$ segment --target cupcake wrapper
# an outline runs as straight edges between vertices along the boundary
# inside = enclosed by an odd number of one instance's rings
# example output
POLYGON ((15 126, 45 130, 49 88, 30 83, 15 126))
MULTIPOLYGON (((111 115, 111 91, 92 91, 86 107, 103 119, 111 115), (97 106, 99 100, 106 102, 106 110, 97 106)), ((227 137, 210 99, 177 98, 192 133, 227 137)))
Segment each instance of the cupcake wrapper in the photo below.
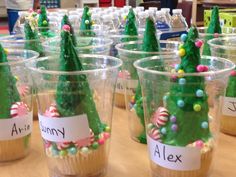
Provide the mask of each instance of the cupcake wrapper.
POLYGON ((165 168, 158 165, 152 162, 151 163, 152 176, 155 177, 208 177, 210 174, 210 168, 212 163, 213 153, 213 149, 210 149, 209 151, 202 153, 201 158, 201 167, 199 170, 187 171, 178 171, 165 168))
POLYGON ((82 154, 79 152, 74 156, 68 156, 60 158, 60 157, 54 158, 56 157, 49 157, 48 155, 48 159, 49 171, 50 177, 65 177, 73 175, 73 176, 84 177, 94 177, 99 176, 105 172, 107 166, 108 158, 108 143, 105 144, 100 146, 97 150, 93 150, 87 154, 86 155, 82 154))
POLYGON ((21 138, 20 138, 13 140, 0 141, 0 162, 16 160, 24 157, 28 154, 29 150, 29 146, 26 143, 26 138, 28 137, 23 137, 21 138))

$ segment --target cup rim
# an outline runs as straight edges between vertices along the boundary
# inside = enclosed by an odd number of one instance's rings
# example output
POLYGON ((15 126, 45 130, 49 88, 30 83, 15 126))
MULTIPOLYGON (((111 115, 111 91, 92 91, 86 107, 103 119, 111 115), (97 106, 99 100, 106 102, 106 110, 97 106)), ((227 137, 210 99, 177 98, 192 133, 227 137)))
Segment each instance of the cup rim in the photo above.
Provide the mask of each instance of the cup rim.
POLYGON ((27 59, 16 61, 10 61, 2 63, 0 63, 0 66, 11 65, 9 66, 17 65, 23 63, 28 62, 32 60, 37 59, 39 57, 39 53, 35 51, 31 50, 19 49, 7 48, 3 48, 6 49, 8 53, 25 53, 25 52, 33 54, 34 56, 27 59))
MULTIPOLYGON (((43 74, 60 75, 75 75, 88 74, 97 72, 101 72, 113 70, 118 68, 121 67, 121 66, 123 62, 118 58, 106 55, 87 54, 86 54, 79 54, 79 57, 94 58, 101 59, 105 59, 105 58, 116 62, 118 63, 114 66, 104 68, 100 69, 92 69, 80 71, 63 71, 45 70, 36 68, 28 65, 27 67, 32 71, 43 74)), ((46 57, 42 57, 36 60, 38 61, 49 60, 47 59, 54 57, 52 56, 48 56, 46 57)))
MULTIPOLYGON (((231 61, 227 59, 218 57, 211 56, 207 56, 203 55, 202 57, 201 55, 201 59, 206 59, 210 60, 214 59, 223 62, 229 62, 227 63, 232 65, 232 66, 228 68, 217 70, 219 71, 209 71, 205 72, 191 73, 185 73, 180 75, 184 77, 187 76, 208 76, 221 74, 227 72, 229 72, 235 68, 235 64, 231 61)), ((152 56, 154 57, 149 57, 145 58, 135 61, 133 65, 134 65, 135 68, 143 72, 162 75, 169 76, 177 76, 180 74, 176 73, 175 73, 163 71, 150 70, 142 67, 140 66, 139 65, 144 62, 153 60, 157 60, 161 58, 166 56, 152 56)), ((167 56, 170 58, 170 60, 173 60, 173 58, 171 59, 171 56, 167 56)))
MULTIPOLYGON (((229 36, 236 36, 236 28, 234 27, 222 27, 222 29, 234 29, 235 31, 235 33, 224 33, 218 34, 216 35, 220 37, 229 36)), ((199 38, 200 36, 207 37, 205 36, 210 36, 214 35, 214 34, 202 32, 198 31, 200 30, 204 30, 209 28, 207 27, 197 27, 198 32, 199 34, 199 38)))
POLYGON ((1 37, 0 38, 0 43, 25 43, 27 41, 33 42, 38 41, 40 41, 40 37, 39 39, 33 39, 29 40, 25 39, 24 35, 22 34, 17 34, 15 35, 9 35, 1 37), (22 38, 24 39, 15 40, 13 39, 17 37, 22 38))
POLYGON ((212 48, 226 49, 226 50, 230 49, 234 49, 235 50, 236 49, 236 45, 234 46, 226 45, 228 46, 216 44, 213 43, 218 40, 219 41, 225 41, 232 40, 236 40, 236 37, 225 37, 223 38, 216 38, 212 39, 207 42, 210 46, 212 48))
MULTIPOLYGON (((143 43, 144 42, 140 40, 136 41, 132 41, 128 42, 118 43, 115 47, 118 51, 119 53, 119 51, 128 53, 133 54, 151 54, 156 55, 154 54, 159 54, 161 53, 163 55, 171 55, 173 54, 177 55, 178 51, 179 50, 173 50, 173 53, 169 51, 164 52, 166 51, 152 52, 148 52, 140 50, 130 50, 121 48, 122 45, 138 44, 143 43)), ((181 43, 182 42, 172 41, 160 40, 160 43, 169 44, 173 44, 180 45, 181 43)))
MULTIPOLYGON (((96 37, 79 37, 77 38, 88 39, 102 40, 107 41, 107 44, 92 45, 81 47, 75 47, 75 49, 83 49, 81 50, 88 49, 93 49, 103 47, 108 47, 112 45, 113 44, 113 40, 109 38, 105 37, 104 38, 96 37)), ((50 46, 46 43, 50 42, 54 41, 52 40, 57 41, 57 40, 60 41, 60 36, 58 36, 50 38, 43 42, 42 41, 42 46, 47 50, 45 51, 49 51, 46 49, 50 46)), ((60 47, 53 46, 52 48, 55 49, 59 49, 60 47)), ((59 51, 51 51, 54 53, 59 53, 59 51)))

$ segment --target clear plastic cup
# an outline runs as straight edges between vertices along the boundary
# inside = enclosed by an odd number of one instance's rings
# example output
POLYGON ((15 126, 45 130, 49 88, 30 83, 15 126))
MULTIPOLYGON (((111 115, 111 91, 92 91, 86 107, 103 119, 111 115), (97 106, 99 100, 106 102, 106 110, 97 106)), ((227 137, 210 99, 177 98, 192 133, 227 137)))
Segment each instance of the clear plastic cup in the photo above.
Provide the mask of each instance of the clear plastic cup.
POLYGON ((37 100, 39 112, 39 122, 49 169, 49 173, 51 177, 59 176, 62 177, 70 176, 91 177, 100 176, 104 174, 107 168, 111 130, 111 123, 112 117, 114 88, 115 88, 118 69, 121 65, 122 61, 114 57, 99 55, 80 55, 79 57, 84 69, 83 71, 60 71, 60 62, 58 57, 51 57, 41 58, 28 63, 28 66, 31 71, 37 92, 37 100), (72 106, 67 105, 73 102, 72 106), (54 131, 54 134, 49 134, 54 131), (59 132, 64 132, 64 134, 59 132))
POLYGON ((155 56, 136 61, 133 65, 137 68, 142 90, 147 138, 152 177, 207 177, 211 175, 211 170, 214 152, 216 147, 217 135, 219 131, 220 101, 220 97, 224 95, 229 73, 234 67, 234 63, 228 60, 215 57, 202 56, 200 63, 206 65, 210 68, 207 72, 179 74, 174 72, 176 64, 179 64, 181 59, 171 56, 155 56), (209 97, 214 97, 214 102, 213 106, 208 104, 209 97), (220 90, 216 93, 208 89, 210 86, 220 90), (182 82, 184 80, 187 82, 182 82))
POLYGON ((1 109, 0 112, 0 129, 1 133, 0 138, 0 162, 4 162, 19 159, 25 157, 29 153, 30 147, 30 140, 32 128, 33 124, 32 119, 32 82, 27 69, 25 63, 37 58, 40 55, 36 52, 28 50, 10 49, 6 49, 8 62, 0 63, 0 97, 2 100, 0 104, 1 109))
MULTIPOLYGON (((204 45, 207 45, 207 47, 209 49, 205 49, 205 50, 209 52, 210 50, 210 48, 208 44, 208 41, 214 38, 229 37, 235 37, 236 35, 236 28, 232 27, 222 27, 222 34, 218 34, 218 33, 213 34, 207 33, 207 29, 209 28, 205 27, 199 27, 198 29, 197 27, 199 34, 199 38, 204 41, 204 45)), ((203 50, 204 48, 204 47, 202 48, 203 50)), ((202 50, 201 50, 202 52, 204 51, 202 50)))
MULTIPOLYGON (((232 71, 229 77, 229 80, 228 85, 226 89, 226 93, 224 97, 222 99, 221 120, 220 125, 222 133, 223 132, 232 135, 236 136, 236 70, 232 71)), ((236 38, 234 37, 230 37, 228 38, 216 38, 209 41, 208 42, 209 46, 210 44, 211 52, 212 56, 215 56, 225 58, 230 60, 235 63, 236 63, 236 38)), ((217 92, 218 90, 213 89, 217 92)))
MULTIPOLYGON (((104 38, 88 37, 77 37, 77 44, 76 49, 78 53, 83 54, 94 54, 109 55, 110 49, 112 44, 112 40, 108 38, 104 38)), ((47 40, 42 43, 46 56, 55 55, 59 55, 60 53, 60 41, 61 41, 60 37, 56 37, 47 40)))
POLYGON ((132 41, 130 42, 117 44, 116 49, 118 50, 118 54, 119 58, 123 61, 122 69, 123 77, 118 79, 117 85, 119 86, 119 82, 123 89, 117 88, 115 96, 115 105, 121 106, 119 105, 125 106, 128 113, 129 125, 130 133, 132 139, 138 142, 144 143, 142 141, 142 137, 145 136, 145 132, 143 118, 141 118, 140 112, 135 109, 136 105, 140 103, 135 100, 136 91, 138 93, 138 78, 137 71, 133 65, 134 62, 139 59, 150 56, 163 55, 170 55, 177 56, 178 47, 181 43, 169 41, 160 41, 161 52, 144 52, 142 49, 142 41, 132 41))
POLYGON ((92 25, 92 29, 90 30, 80 30, 80 29, 79 25, 76 26, 75 24, 74 28, 75 34, 77 37, 106 37, 109 32, 109 26, 105 25, 96 24, 92 25))

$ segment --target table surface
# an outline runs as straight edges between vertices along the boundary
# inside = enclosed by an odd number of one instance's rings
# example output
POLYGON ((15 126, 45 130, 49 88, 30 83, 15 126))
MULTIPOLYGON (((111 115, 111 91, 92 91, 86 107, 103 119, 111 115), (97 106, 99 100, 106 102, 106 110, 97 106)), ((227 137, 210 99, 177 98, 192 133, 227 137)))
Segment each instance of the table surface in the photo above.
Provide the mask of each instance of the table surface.
MULTIPOLYGON (((146 145, 140 144, 131 140, 129 136, 127 115, 126 117, 126 111, 116 108, 114 110, 112 132, 113 130, 112 137, 108 171, 106 177, 151 177, 150 173, 149 162, 148 158, 147 153, 146 145)), ((44 154, 43 147, 38 126, 38 121, 34 121, 34 127, 33 127, 31 151, 29 155, 26 158, 19 160, 13 162, 0 164, 0 177, 48 177, 48 173, 46 161, 44 154)), ((214 162, 215 164, 212 177, 236 177, 236 155, 235 151, 236 143, 236 137, 220 134, 219 139, 220 139, 214 162)))

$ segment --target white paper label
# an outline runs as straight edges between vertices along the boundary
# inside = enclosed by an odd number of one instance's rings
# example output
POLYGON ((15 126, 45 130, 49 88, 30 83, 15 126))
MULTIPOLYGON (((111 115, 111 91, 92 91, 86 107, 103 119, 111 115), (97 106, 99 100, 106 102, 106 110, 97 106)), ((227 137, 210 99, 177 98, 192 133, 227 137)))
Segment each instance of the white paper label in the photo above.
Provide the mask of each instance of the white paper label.
POLYGON ((116 93, 119 93, 124 94, 125 92, 124 87, 126 84, 126 94, 131 95, 135 93, 135 89, 137 88, 138 84, 138 80, 134 80, 128 79, 129 80, 124 80, 120 78, 117 79, 116 89, 116 93))
POLYGON ((87 138, 90 136, 90 131, 87 117, 84 113, 84 115, 75 116, 71 117, 57 118, 46 117, 41 115, 38 115, 39 119, 39 124, 41 132, 42 137, 47 140, 49 141, 58 142, 63 142, 74 141, 87 138))
POLYGON ((123 80, 124 79, 119 78, 117 79, 116 88, 116 93, 124 94, 123 80))
POLYGON ((236 98, 230 97, 224 97, 223 100, 222 111, 223 115, 231 116, 236 117, 236 98))
POLYGON ((23 137, 30 134, 32 131, 33 120, 32 119, 32 112, 31 112, 27 114, 27 115, 14 118, 4 119, 0 119, 0 140, 12 140, 23 137))
POLYGON ((200 149, 192 147, 179 147, 167 145, 161 143, 152 139, 148 136, 148 144, 149 154, 152 161, 158 165, 169 169, 181 171, 187 171, 196 170, 200 169, 201 163, 200 159, 201 161, 200 149))

